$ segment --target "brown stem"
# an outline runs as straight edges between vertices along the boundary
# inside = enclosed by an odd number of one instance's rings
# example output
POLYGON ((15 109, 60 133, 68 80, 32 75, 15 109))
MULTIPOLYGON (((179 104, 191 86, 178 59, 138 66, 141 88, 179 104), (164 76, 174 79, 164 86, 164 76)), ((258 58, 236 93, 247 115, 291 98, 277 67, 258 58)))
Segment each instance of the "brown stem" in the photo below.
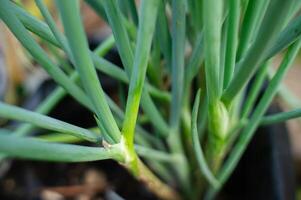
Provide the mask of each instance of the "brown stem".
POLYGON ((123 163, 119 163, 122 164, 127 169, 128 169, 130 173, 145 184, 147 188, 161 199, 164 200, 179 200, 181 199, 179 194, 173 189, 167 185, 162 182, 156 175, 154 175, 148 167, 144 165, 137 155, 132 144, 126 143, 123 139, 121 142, 121 147, 122 147, 121 151, 124 153, 125 159, 123 163))
POLYGON ((146 184, 146 187, 160 198, 160 199, 165 200, 180 200, 181 198, 179 194, 173 189, 169 186, 164 183, 149 170, 147 166, 145 166, 143 162, 138 158, 138 176, 137 178, 141 181, 146 184))

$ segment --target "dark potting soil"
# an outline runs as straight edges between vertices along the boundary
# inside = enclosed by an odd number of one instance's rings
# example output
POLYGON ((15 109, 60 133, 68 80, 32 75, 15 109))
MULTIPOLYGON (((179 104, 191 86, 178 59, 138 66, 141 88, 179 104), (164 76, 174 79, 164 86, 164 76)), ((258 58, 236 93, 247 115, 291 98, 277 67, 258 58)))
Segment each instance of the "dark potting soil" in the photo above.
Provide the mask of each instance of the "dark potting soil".
POLYGON ((147 190, 144 185, 137 181, 124 169, 116 163, 112 161, 103 161, 83 163, 75 163, 71 164, 44 162, 25 161, 13 161, 9 170, 0 180, 0 200, 33 200, 46 199, 48 194, 48 199, 55 200, 61 198, 54 198, 59 194, 63 194, 64 199, 87 199, 104 199, 113 200, 117 198, 110 198, 109 193, 113 191, 117 193, 121 197, 125 199, 140 199, 153 200, 157 199, 154 195, 147 190), (92 183, 92 187, 89 187, 89 179, 96 179, 92 183), (94 177, 88 177, 90 173, 94 177))

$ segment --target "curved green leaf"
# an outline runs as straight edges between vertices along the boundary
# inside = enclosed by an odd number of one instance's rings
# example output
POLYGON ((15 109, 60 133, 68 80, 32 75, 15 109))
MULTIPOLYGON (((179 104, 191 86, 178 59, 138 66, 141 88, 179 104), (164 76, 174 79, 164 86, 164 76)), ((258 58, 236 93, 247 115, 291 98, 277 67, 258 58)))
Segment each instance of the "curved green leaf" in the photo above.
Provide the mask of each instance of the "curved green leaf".
POLYGON ((66 144, 62 144, 46 142, 40 139, 21 137, 14 136, 13 134, 0 134, 0 153, 10 156, 19 158, 28 159, 49 161, 60 162, 81 162, 101 160, 108 159, 113 159, 119 161, 123 161, 123 156, 121 150, 116 146, 112 146, 108 148, 93 147, 89 147, 76 145, 66 144))
POLYGON ((217 179, 214 176, 207 163, 202 149, 199 140, 197 126, 197 119, 199 106, 200 98, 200 89, 197 93, 193 107, 192 114, 191 129, 191 133, 193 144, 193 148, 198 164, 199 167, 204 176, 207 180, 212 186, 212 187, 217 188, 219 187, 219 183, 217 179))
POLYGON ((7 118, 5 119, 17 120, 26 122, 34 124, 37 126, 47 129, 57 131, 57 132, 69 134, 74 136, 79 137, 92 142, 100 142, 101 138, 100 134, 96 134, 87 130, 67 123, 47 116, 20 108, 0 102, 0 117, 7 118))

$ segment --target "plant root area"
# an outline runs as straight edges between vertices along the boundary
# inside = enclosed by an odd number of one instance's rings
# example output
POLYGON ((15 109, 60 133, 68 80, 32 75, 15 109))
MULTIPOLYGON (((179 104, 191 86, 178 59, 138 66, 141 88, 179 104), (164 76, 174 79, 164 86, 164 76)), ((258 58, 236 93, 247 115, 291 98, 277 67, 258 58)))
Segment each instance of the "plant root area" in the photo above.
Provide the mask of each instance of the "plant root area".
POLYGON ((146 189, 144 185, 137 181, 123 168, 113 161, 103 161, 83 163, 59 163, 28 161, 10 161, 8 160, 1 163, 0 170, 0 200, 67 200, 71 199, 82 200, 98 200, 102 199, 107 200, 129 199, 133 200, 137 199, 152 200, 158 199, 153 194, 146 189))

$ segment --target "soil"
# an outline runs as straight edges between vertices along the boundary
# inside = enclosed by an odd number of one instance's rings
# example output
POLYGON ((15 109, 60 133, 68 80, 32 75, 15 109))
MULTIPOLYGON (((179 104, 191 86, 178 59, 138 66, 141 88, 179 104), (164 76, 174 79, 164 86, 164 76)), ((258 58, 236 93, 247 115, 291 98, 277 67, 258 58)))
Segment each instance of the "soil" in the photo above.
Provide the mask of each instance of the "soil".
POLYGON ((147 190, 144 185, 135 180, 126 170, 113 161, 103 161, 83 163, 74 163, 70 164, 62 163, 58 163, 15 160, 11 162, 9 169, 0 180, 0 199, 5 200, 40 200, 51 200, 74 199, 86 200, 99 199, 115 200, 120 199, 138 199, 153 200, 157 199, 154 195, 147 190))

